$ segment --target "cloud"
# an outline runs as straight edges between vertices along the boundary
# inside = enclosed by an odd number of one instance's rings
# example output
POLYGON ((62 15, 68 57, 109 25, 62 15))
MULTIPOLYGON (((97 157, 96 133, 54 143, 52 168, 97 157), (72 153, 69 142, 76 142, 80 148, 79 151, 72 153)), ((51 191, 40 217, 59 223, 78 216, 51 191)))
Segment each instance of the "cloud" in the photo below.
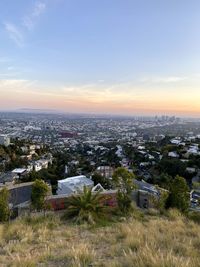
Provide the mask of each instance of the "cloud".
POLYGON ((31 30, 34 26, 34 24, 31 18, 27 16, 26 15, 23 19, 23 26, 24 26, 29 30, 31 30))
POLYGON ((0 63, 8 63, 12 61, 10 58, 6 57, 0 57, 0 63))
POLYGON ((5 90, 10 89, 14 89, 27 87, 30 83, 30 81, 22 79, 2 79, 4 80, 0 80, 0 89, 4 89, 5 90))
POLYGON ((183 81, 188 79, 188 77, 176 76, 166 76, 162 77, 158 76, 155 76, 151 77, 145 77, 140 79, 139 81, 142 82, 158 83, 174 83, 183 81))
POLYGON ((42 2, 36 2, 32 11, 29 15, 24 16, 23 20, 22 18, 23 23, 22 21, 23 26, 24 26, 29 30, 33 29, 33 26, 34 28, 36 18, 37 18, 44 12, 46 8, 46 4, 42 2))
POLYGON ((22 106, 50 108, 57 108, 72 111, 106 112, 131 113, 138 111, 139 112, 147 112, 181 113, 185 112, 195 113, 200 112, 199 106, 200 98, 199 86, 185 89, 178 85, 179 91, 175 90, 170 90, 163 89, 159 90, 155 89, 150 91, 148 90, 142 90, 137 86, 125 84, 107 84, 99 85, 98 83, 94 84, 90 83, 81 85, 77 84, 67 85, 65 86, 40 83, 41 82, 22 79, 10 79, 0 79, 0 93, 1 91, 0 105, 7 108, 8 103, 12 103, 12 107, 17 106, 22 107, 22 106))
POLYGON ((7 70, 11 71, 9 70, 14 70, 14 67, 13 66, 9 66, 8 65, 7 70))
MULTIPOLYGON (((42 2, 35 2, 32 12, 28 15, 25 15, 22 20, 22 26, 29 30, 33 29, 36 19, 44 12, 46 8, 46 4, 42 2)), ((4 25, 5 29, 7 32, 11 40, 13 40, 17 46, 22 47, 24 46, 24 37, 22 32, 19 26, 17 26, 14 24, 9 22, 5 22, 4 25)))
POLYGON ((37 17, 38 16, 42 13, 43 13, 46 7, 45 3, 41 2, 36 2, 38 3, 35 3, 34 9, 32 15, 33 17, 37 17))
POLYGON ((37 86, 37 82, 36 80, 30 81, 32 80, 20 79, 12 79, 6 78, 8 79, 0 79, 0 90, 2 95, 6 94, 14 97, 17 95, 30 94, 28 93, 34 92, 34 87, 37 86))
POLYGON ((8 22, 5 22, 4 24, 5 30, 6 30, 8 34, 10 39, 14 41, 19 47, 22 47, 24 44, 24 40, 22 32, 21 32, 17 26, 12 23, 8 22))

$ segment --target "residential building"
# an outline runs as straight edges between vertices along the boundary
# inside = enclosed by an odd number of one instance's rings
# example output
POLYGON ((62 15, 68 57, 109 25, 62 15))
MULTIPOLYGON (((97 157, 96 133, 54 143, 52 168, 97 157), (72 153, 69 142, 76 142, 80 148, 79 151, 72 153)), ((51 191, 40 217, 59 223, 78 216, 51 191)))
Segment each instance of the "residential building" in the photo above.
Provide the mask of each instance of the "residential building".
POLYGON ((84 187, 92 188, 94 186, 94 182, 90 179, 83 175, 81 175, 77 176, 71 177, 61 180, 58 181, 58 185, 57 194, 59 195, 64 194, 71 195, 73 194, 82 192, 84 187))

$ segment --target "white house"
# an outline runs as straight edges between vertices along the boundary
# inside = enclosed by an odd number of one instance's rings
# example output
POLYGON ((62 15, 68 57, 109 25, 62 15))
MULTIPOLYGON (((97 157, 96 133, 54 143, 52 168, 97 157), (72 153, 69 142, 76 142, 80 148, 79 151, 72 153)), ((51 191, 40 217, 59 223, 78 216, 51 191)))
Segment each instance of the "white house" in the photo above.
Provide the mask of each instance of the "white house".
POLYGON ((27 174, 27 169, 23 168, 17 168, 13 170, 12 173, 18 176, 18 178, 19 178, 27 174))
POLYGON ((71 177, 61 180, 58 181, 58 186, 57 193, 58 195, 65 194, 70 195, 82 192, 84 187, 85 186, 91 188, 94 186, 94 182, 90 179, 83 175, 79 175, 81 176, 77 176, 71 177))
POLYGON ((175 151, 170 152, 168 153, 168 157, 175 158, 179 158, 179 156, 177 152, 175 151))

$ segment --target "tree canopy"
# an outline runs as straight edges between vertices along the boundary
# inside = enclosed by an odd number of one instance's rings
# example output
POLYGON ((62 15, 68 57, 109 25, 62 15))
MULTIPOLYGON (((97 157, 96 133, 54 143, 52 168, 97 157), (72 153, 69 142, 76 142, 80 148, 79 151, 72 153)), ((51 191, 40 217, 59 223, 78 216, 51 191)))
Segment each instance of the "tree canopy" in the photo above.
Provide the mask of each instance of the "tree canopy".
POLYGON ((126 169, 122 167, 120 167, 115 170, 115 171, 112 178, 113 178, 113 183, 115 187, 116 189, 117 187, 118 192, 117 196, 119 209, 123 212, 125 212, 125 213, 129 211, 131 206, 131 193, 135 186, 133 182, 133 180, 135 177, 133 173, 131 173, 126 169))
POLYGON ((47 184, 42 180, 38 179, 36 179, 33 185, 32 190, 31 198, 32 202, 32 206, 37 210, 40 210, 45 209, 45 197, 47 196, 48 192, 49 189, 47 184))
POLYGON ((8 220, 9 218, 10 213, 8 200, 9 196, 9 193, 7 189, 5 188, 4 188, 0 190, 0 221, 3 222, 8 220))
POLYGON ((173 207, 178 209, 182 212, 187 212, 187 211, 189 207, 189 189, 187 185, 186 180, 182 177, 180 176, 176 176, 174 180, 171 182, 170 189, 170 193, 167 202, 167 206, 169 207, 173 207))

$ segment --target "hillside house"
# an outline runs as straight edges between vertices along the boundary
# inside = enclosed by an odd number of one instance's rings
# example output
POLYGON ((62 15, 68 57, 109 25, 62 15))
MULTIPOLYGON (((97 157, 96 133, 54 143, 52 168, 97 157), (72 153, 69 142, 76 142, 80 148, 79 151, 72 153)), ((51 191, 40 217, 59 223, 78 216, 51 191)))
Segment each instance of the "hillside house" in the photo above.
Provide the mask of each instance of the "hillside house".
POLYGON ((57 194, 60 195, 62 194, 71 195, 75 193, 79 193, 82 192, 84 187, 92 188, 94 186, 94 182, 90 179, 83 175, 81 175, 77 176, 71 177, 61 180, 58 181, 58 185, 57 194))

